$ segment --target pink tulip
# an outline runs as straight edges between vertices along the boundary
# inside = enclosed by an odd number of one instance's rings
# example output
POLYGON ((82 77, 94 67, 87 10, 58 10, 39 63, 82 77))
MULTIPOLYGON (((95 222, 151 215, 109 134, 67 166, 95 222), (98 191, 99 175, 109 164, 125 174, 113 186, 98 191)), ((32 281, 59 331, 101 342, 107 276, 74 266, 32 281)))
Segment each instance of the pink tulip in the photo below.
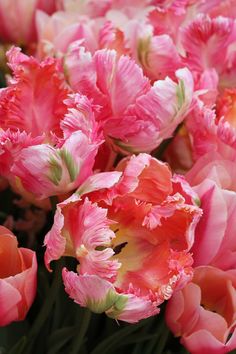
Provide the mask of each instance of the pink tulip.
POLYGON ((235 161, 223 159, 219 154, 211 152, 200 158, 186 176, 189 183, 193 186, 196 193, 198 193, 203 211, 203 216, 196 228, 196 238, 192 249, 195 266, 210 264, 225 270, 235 268, 236 264, 236 246, 235 235, 236 229, 234 220, 236 216, 236 189, 235 180, 236 176, 235 169, 235 161))
MULTIPOLYGON (((144 74, 154 82, 155 80, 164 79, 168 76, 172 79, 175 79, 175 71, 184 66, 181 61, 181 58, 171 37, 167 34, 155 35, 154 28, 151 24, 151 21, 144 20, 138 18, 131 21, 127 18, 125 18, 121 21, 117 21, 117 15, 120 15, 120 17, 124 16, 123 12, 114 11, 107 15, 114 27, 122 33, 123 37, 123 54, 128 54, 142 67, 144 74)), ((109 27, 107 27, 107 31, 105 32, 108 38, 109 31, 109 27)), ((110 25, 110 36, 112 36, 112 28, 110 25)), ((112 47, 117 50, 116 46, 112 47)), ((148 8, 146 10, 148 13, 148 8)))
POLYGON ((96 154, 101 140, 91 141, 82 131, 77 131, 72 134, 64 143, 60 148, 54 148, 48 144, 34 145, 21 150, 14 162, 11 170, 11 174, 20 181, 24 189, 37 197, 35 198, 43 199, 53 195, 63 194, 77 188, 88 176, 92 174, 92 170, 96 154))
POLYGON ((32 57, 28 57, 20 52, 19 48, 12 48, 8 53, 11 68, 14 75, 7 88, 0 90, 0 121, 2 130, 0 134, 0 152, 1 156, 0 167, 0 174, 7 178, 14 190, 29 201, 39 205, 35 198, 44 199, 53 195, 64 194, 75 189, 91 174, 99 145, 103 142, 98 124, 95 120, 95 114, 97 107, 92 104, 87 97, 77 94, 71 94, 58 67, 58 61, 49 57, 41 62, 32 57))
POLYGON ((72 88, 85 94, 97 104, 103 107, 97 117, 102 124, 107 141, 117 150, 125 154, 132 152, 150 152, 155 148, 165 139, 171 137, 175 129, 183 120, 191 108, 193 93, 193 80, 190 72, 185 68, 176 71, 176 82, 167 77, 166 79, 157 81, 151 86, 148 79, 144 76, 141 68, 132 60, 127 56, 122 55, 120 58, 115 50, 97 50, 93 56, 82 47, 74 46, 65 59, 65 70, 72 88))
POLYGON ((225 354, 236 348, 236 333, 235 329, 236 321, 236 303, 235 299, 236 291, 236 271, 232 270, 226 272, 214 267, 206 266, 195 268, 193 280, 180 291, 174 294, 167 304, 166 315, 166 321, 172 332, 177 336, 181 336, 181 342, 191 354, 225 354))
POLYGON ((217 111, 205 106, 200 100, 197 101, 193 109, 185 121, 189 140, 191 142, 190 149, 190 153, 192 156, 193 161, 197 161, 201 157, 208 153, 213 153, 218 152, 223 158, 233 160, 236 158, 236 132, 234 118, 234 111, 233 107, 234 103, 234 93, 230 94, 227 90, 225 94, 218 96, 218 100, 217 111), (231 104, 226 104, 227 100, 231 101, 231 104), (220 103, 221 99, 224 101, 220 103))
POLYGON ((190 22, 187 26, 182 28, 181 35, 182 44, 185 51, 186 59, 185 63, 191 71, 201 72, 207 69, 215 68, 220 78, 220 85, 224 87, 235 86, 235 67, 233 63, 235 62, 234 46, 236 42, 236 26, 234 20, 230 18, 220 16, 212 19, 207 14, 200 14, 190 22))
POLYGON ((7 54, 9 65, 14 75, 10 80, 7 87, 0 90, 0 120, 1 128, 5 130, 10 129, 15 132, 18 131, 23 131, 36 137, 44 135, 45 141, 52 140, 52 134, 56 134, 59 138, 63 136, 60 126, 60 121, 64 116, 67 110, 63 101, 68 97, 69 90, 66 86, 64 79, 59 69, 59 64, 56 59, 50 58, 40 62, 33 57, 22 54, 20 48, 12 47, 7 54))
POLYGON ((20 321, 24 319, 34 299, 36 293, 37 273, 37 260, 34 252, 29 249, 17 247, 17 239, 9 230, 2 226, 0 226, 0 248, 1 252, 0 263, 0 326, 5 326, 14 321, 20 321))
POLYGON ((79 262, 77 269, 78 274, 64 269, 63 274, 64 284, 69 296, 82 306, 86 306, 96 312, 106 312, 108 316, 129 322, 136 322, 141 319, 159 313, 157 306, 165 300, 170 298, 175 291, 183 287, 192 277, 192 259, 188 250, 192 247, 194 240, 194 230, 201 214, 200 210, 195 204, 196 195, 182 176, 172 176, 168 166, 146 154, 141 154, 124 160, 119 164, 117 171, 102 173, 89 177, 73 196, 58 205, 53 226, 45 238, 46 251, 45 256, 45 261, 48 267, 51 261, 59 258, 64 255, 75 257, 79 262), (96 286, 91 291, 91 284, 96 284, 96 286))

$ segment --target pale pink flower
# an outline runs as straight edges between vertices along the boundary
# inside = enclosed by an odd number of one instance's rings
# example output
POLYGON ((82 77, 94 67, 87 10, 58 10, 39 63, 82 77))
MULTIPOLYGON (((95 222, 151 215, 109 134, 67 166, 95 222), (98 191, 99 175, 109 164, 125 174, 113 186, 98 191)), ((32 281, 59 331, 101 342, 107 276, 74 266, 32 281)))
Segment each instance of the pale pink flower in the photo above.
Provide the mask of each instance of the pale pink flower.
POLYGON ((89 177, 76 193, 62 203, 58 204, 53 226, 45 238, 46 251, 45 256, 45 261, 48 267, 51 261, 59 258, 64 255, 75 257, 79 262, 77 269, 78 275, 65 269, 63 275, 66 290, 71 297, 82 306, 86 306, 97 312, 106 312, 108 316, 129 322, 136 322, 141 319, 156 314, 159 310, 157 306, 172 296, 173 292, 185 285, 192 278, 192 258, 188 251, 192 247, 194 240, 194 230, 201 214, 200 210, 195 204, 196 195, 185 180, 181 177, 177 176, 172 177, 168 166, 146 154, 141 154, 124 160, 119 164, 118 171, 103 173, 89 177), (91 292, 91 284, 95 282, 97 284, 91 292))
POLYGON ((30 0, 26 1, 18 0, 2 0, 0 3, 0 35, 1 39, 5 42, 9 42, 14 43, 21 45, 27 45, 31 42, 36 41, 37 37, 36 35, 35 20, 35 15, 36 9, 40 9, 48 13, 55 11, 55 6, 56 0, 30 0))
POLYGON ((217 268, 206 266, 195 268, 193 280, 180 291, 174 294, 167 304, 166 315, 166 320, 168 325, 175 336, 181 336, 181 342, 191 354, 225 354, 236 348, 236 334, 235 330, 236 320, 236 304, 235 300, 236 288, 236 274, 235 270, 225 272, 217 268))
POLYGON ((59 11, 50 16, 42 11, 37 11, 36 20, 38 38, 37 51, 37 57, 42 58, 48 56, 62 57, 67 51, 71 43, 80 40, 86 48, 88 50, 92 52, 98 49, 98 30, 100 26, 100 22, 105 22, 101 20, 95 21, 86 16, 82 16, 77 12, 67 12, 59 11))
POLYGON ((24 319, 34 299, 36 293, 37 273, 37 262, 35 254, 32 250, 24 248, 17 248, 17 239, 9 230, 2 226, 0 226, 0 247, 1 251, 0 264, 0 326, 5 326, 14 321, 20 321, 24 319))

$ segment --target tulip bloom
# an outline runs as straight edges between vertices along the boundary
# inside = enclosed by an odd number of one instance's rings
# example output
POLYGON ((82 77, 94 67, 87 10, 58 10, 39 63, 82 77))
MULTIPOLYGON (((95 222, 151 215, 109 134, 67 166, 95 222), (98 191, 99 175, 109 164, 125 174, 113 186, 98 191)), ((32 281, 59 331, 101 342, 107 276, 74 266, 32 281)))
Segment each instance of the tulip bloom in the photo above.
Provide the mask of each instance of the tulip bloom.
POLYGON ((95 312, 105 312, 110 317, 129 322, 136 322, 159 312, 158 306, 165 300, 170 298, 174 291, 183 287, 192 278, 192 258, 189 252, 194 240, 194 230, 201 214, 200 210, 195 204, 196 195, 184 179, 179 176, 172 177, 168 166, 146 154, 141 154, 119 162, 118 171, 97 174, 88 178, 76 193, 62 203, 58 204, 53 226, 45 238, 46 251, 45 260, 47 267, 51 261, 58 259, 64 255, 75 257, 79 262, 76 273, 63 269, 63 278, 66 291, 73 300, 81 305, 88 307, 95 312))
POLYGON ((187 173, 186 178, 200 198, 203 211, 203 216, 196 228, 196 238, 192 249, 195 266, 210 264, 225 270, 231 269, 236 267, 236 242, 235 237, 236 227, 234 222, 236 215, 236 197, 235 174, 235 161, 226 160, 216 153, 209 153, 200 158, 190 171, 187 173))
POLYGON ((194 276, 192 282, 186 285, 186 287, 174 295, 167 304, 166 315, 166 320, 169 327, 176 336, 181 336, 181 342, 191 354, 222 354, 227 353, 236 348, 236 333, 235 329, 236 321, 236 304, 235 300, 236 288, 236 271, 232 270, 226 272, 210 266, 202 266, 194 269, 194 276))
POLYGON ((207 14, 200 14, 185 27, 181 29, 181 37, 182 45, 185 51, 186 59, 186 64, 191 71, 201 72, 207 69, 214 68, 220 77, 220 85, 224 87, 235 85, 235 67, 232 63, 232 57, 234 50, 233 48, 236 40, 236 31, 234 19, 220 16, 212 19, 207 14))
POLYGON ((71 43, 81 40, 86 48, 92 52, 98 49, 98 38, 97 32, 100 25, 100 21, 95 21, 85 16, 81 16, 79 12, 64 12, 60 11, 56 12, 51 16, 42 11, 37 11, 36 22, 38 36, 37 53, 37 57, 42 58, 48 56, 53 57, 61 57, 65 53, 66 53, 71 43))
POLYGON ((175 81, 167 77, 163 80, 158 80, 151 86, 148 78, 144 76, 142 70, 130 57, 123 55, 119 57, 119 53, 114 50, 98 50, 92 57, 90 52, 85 52, 84 48, 74 45, 68 54, 65 59, 65 70, 69 82, 74 91, 79 91, 86 95, 102 108, 97 117, 103 128, 106 139, 114 148, 124 154, 146 152, 150 152, 160 145, 163 140, 171 137, 177 127, 183 120, 192 107, 193 91, 193 79, 190 71, 186 68, 180 69, 175 72, 175 81))
POLYGON ((26 1, 18 0, 2 0, 0 3, 0 35, 1 39, 5 42, 17 43, 20 45, 24 44, 25 45, 31 42, 36 40, 35 15, 37 9, 40 9, 48 13, 55 11, 56 0, 30 0, 26 1))
POLYGON ((91 174, 98 148, 103 140, 94 116, 94 107, 87 97, 77 94, 70 94, 62 75, 59 70, 57 60, 49 58, 41 62, 32 57, 28 57, 20 52, 19 48, 12 48, 8 53, 9 63, 14 77, 9 83, 8 87, 0 90, 0 122, 2 130, 0 132, 0 152, 1 156, 0 167, 0 174, 7 179, 16 192, 22 195, 31 202, 36 203, 35 198, 44 199, 53 195, 63 194, 75 189, 91 174))
POLYGON ((17 247, 17 238, 6 228, 0 225, 0 326, 5 326, 14 321, 20 321, 24 319, 35 297, 37 284, 37 262, 35 252, 29 249, 17 247))

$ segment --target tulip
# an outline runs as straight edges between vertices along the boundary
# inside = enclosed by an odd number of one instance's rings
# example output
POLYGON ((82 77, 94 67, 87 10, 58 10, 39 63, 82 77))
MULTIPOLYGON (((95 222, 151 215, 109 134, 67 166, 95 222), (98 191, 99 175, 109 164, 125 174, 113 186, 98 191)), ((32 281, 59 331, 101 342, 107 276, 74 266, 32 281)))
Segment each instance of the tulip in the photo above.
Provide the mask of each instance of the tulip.
POLYGON ((166 321, 172 332, 177 336, 181 336, 181 342, 191 354, 225 354, 236 348, 236 333, 235 329, 236 319, 236 304, 235 300, 236 288, 236 274, 235 270, 225 272, 217 268, 209 266, 203 266, 195 268, 193 280, 183 289, 174 295, 167 304, 166 315, 166 321))
POLYGON ((221 158, 223 157, 216 153, 209 153, 202 156, 187 174, 186 178, 200 198, 201 202, 201 207, 203 211, 203 216, 196 228, 196 238, 192 249, 195 266, 205 265, 210 264, 219 268, 226 270, 236 267, 236 251, 235 231, 236 201, 235 170, 235 162, 221 158))
POLYGON ((163 140, 171 137, 177 127, 183 120, 192 107, 193 91, 193 79, 190 71, 186 68, 180 69, 175 72, 175 81, 167 77, 163 80, 158 80, 151 86, 148 78, 144 76, 142 70, 130 57, 123 55, 119 57, 118 53, 114 50, 99 50, 92 56, 90 52, 86 52, 84 48, 74 45, 68 54, 65 59, 65 69, 68 80, 73 90, 81 92, 89 97, 95 103, 102 106, 101 112, 97 116, 103 127, 105 136, 114 149, 124 154, 146 152, 150 152, 160 145, 163 140))
POLYGON ((45 261, 48 268, 51 260, 56 260, 65 255, 76 258, 79 263, 76 273, 65 268, 62 273, 66 291, 73 300, 97 313, 105 312, 110 317, 132 323, 155 314, 159 312, 158 305, 171 297, 173 293, 184 286, 192 278, 192 258, 189 251, 194 241, 194 229, 201 215, 200 209, 195 205, 196 195, 182 176, 172 176, 167 165, 146 154, 141 154, 121 161, 116 171, 100 173, 89 177, 79 189, 68 199, 57 205, 53 227, 46 236, 45 241, 46 248, 45 261))
POLYGON ((0 326, 5 326, 14 321, 19 321, 24 320, 28 311, 32 304, 35 297, 37 284, 37 262, 35 252, 26 248, 18 248, 17 240, 10 230, 0 225, 0 326))

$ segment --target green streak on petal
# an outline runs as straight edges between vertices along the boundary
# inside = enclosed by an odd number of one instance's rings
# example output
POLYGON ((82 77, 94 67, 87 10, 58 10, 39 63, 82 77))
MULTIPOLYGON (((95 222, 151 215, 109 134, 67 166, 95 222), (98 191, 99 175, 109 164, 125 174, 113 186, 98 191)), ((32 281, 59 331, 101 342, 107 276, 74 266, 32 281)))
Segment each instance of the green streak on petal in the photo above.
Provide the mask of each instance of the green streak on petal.
POLYGON ((137 50, 138 59, 141 64, 145 67, 148 67, 148 56, 151 39, 151 37, 146 37, 148 38, 141 39, 138 41, 137 50))
POLYGON ((49 161, 50 174, 49 179, 56 185, 58 185, 61 179, 62 175, 62 168, 58 162, 54 157, 51 157, 49 161))
POLYGON ((128 300, 128 296, 124 295, 118 295, 118 297, 116 301, 113 305, 113 306, 109 308, 106 312, 106 313, 108 317, 116 319, 121 313, 124 310, 128 300))
POLYGON ((100 301, 97 301, 93 299, 88 299, 86 306, 92 311, 96 313, 101 313, 106 311, 112 307, 118 300, 120 296, 120 295, 116 293, 113 289, 110 289, 104 299, 100 301))
POLYGON ((201 200, 199 198, 195 198, 194 201, 194 202, 199 208, 201 205, 201 200))
POLYGON ((178 85, 177 87, 176 96, 177 94, 178 105, 179 110, 183 105, 185 101, 185 90, 184 81, 182 80, 180 80, 178 85))
POLYGON ((128 297, 123 295, 120 295, 114 306, 117 311, 123 311, 128 300, 128 297))
POLYGON ((72 156, 67 150, 63 149, 60 151, 60 155, 66 166, 70 176, 71 182, 72 182, 76 179, 78 172, 77 166, 75 164, 72 156))
POLYGON ((111 136, 108 137, 111 139, 112 139, 113 143, 118 146, 118 147, 122 149, 123 153, 127 154, 127 152, 134 154, 137 154, 141 151, 134 151, 136 150, 131 147, 132 146, 127 145, 121 140, 117 138, 115 138, 111 136))

